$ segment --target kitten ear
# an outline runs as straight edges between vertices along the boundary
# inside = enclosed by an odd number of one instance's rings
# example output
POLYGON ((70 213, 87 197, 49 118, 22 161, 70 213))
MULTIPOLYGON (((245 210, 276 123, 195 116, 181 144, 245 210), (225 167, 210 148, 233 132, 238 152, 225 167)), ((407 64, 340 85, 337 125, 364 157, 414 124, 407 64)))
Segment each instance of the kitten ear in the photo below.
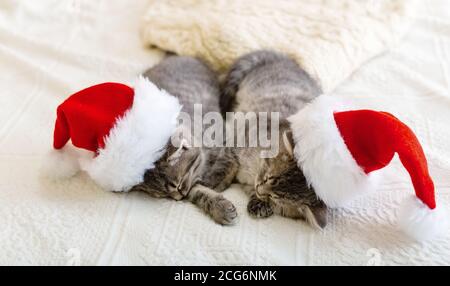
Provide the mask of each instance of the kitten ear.
POLYGON ((304 208, 304 212, 305 218, 309 224, 310 223, 313 226, 318 227, 316 228, 323 229, 327 224, 327 208, 325 204, 322 203, 316 206, 307 206, 304 208))
POLYGON ((190 148, 192 145, 192 138, 191 134, 190 129, 184 126, 178 126, 177 129, 171 138, 171 142, 173 146, 179 148, 177 149, 182 149, 186 150, 190 148))
POLYGON ((189 149, 190 148, 190 144, 189 143, 186 139, 182 138, 180 144, 178 148, 167 160, 171 166, 175 165, 176 164, 183 153, 185 151, 189 149))
POLYGON ((184 138, 181 139, 181 140, 179 149, 186 150, 190 149, 191 148, 191 144, 188 139, 184 138))
POLYGON ((286 131, 284 131, 282 136, 284 145, 290 155, 293 156, 294 143, 292 131, 290 130, 286 131))

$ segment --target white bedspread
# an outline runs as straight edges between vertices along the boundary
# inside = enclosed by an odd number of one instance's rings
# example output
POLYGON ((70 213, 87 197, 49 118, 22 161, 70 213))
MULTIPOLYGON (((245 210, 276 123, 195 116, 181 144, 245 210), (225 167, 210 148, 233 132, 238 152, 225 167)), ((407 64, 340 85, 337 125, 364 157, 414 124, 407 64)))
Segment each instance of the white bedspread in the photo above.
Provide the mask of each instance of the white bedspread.
MULTIPOLYGON (((328 227, 322 232, 315 231, 302 222, 279 217, 256 221, 246 214, 246 197, 236 187, 224 192, 238 207, 240 219, 236 226, 228 227, 217 225, 189 203, 153 199, 141 193, 115 194, 102 191, 83 174, 64 182, 54 183, 39 178, 38 167, 47 149, 51 147, 55 108, 68 94, 93 84, 105 81, 129 81, 146 68, 156 63, 162 56, 161 52, 144 48, 139 41, 138 25, 146 4, 146 0, 130 1, 49 0, 35 1, 2 0, 0 7, 0 264, 53 265, 124 265, 190 264, 197 265, 254 264, 301 265, 344 264, 359 265, 450 264, 450 231, 441 239, 421 245, 406 240, 395 228, 395 211, 402 198, 413 191, 407 175, 397 159, 383 172, 384 178, 378 191, 371 197, 355 202, 349 209, 334 211, 330 214, 328 227)), ((438 204, 450 206, 450 6, 446 0, 427 0, 411 30, 402 44, 390 52, 373 59, 337 89, 342 97, 354 100, 359 106, 392 112, 411 126, 423 144, 437 189, 438 204)))

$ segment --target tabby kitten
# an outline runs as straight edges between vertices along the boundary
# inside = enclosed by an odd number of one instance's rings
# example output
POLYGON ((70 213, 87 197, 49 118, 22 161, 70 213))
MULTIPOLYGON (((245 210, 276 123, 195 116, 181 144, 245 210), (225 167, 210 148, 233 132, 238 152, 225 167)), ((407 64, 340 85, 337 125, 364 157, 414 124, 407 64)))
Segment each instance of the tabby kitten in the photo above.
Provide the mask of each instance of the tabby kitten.
MULTIPOLYGON (((321 88, 296 62, 285 55, 271 51, 257 51, 239 58, 231 68, 225 79, 220 102, 223 113, 230 111, 251 112, 279 112, 280 123, 279 130, 279 153, 273 158, 263 159, 260 155, 264 148, 258 147, 234 148, 238 169, 236 175, 236 181, 247 186, 250 196, 250 200, 247 207, 249 214, 255 217, 268 217, 275 213, 284 216, 304 219, 314 226, 321 228, 326 225, 326 207, 322 201, 318 199, 313 189, 308 186, 306 179, 296 163, 293 153, 293 142, 292 133, 286 118, 296 112, 321 93, 321 88)), ((247 126, 250 130, 259 126, 247 126)), ((250 132, 246 132, 246 143, 250 132)), ((267 132, 270 134, 270 125, 267 132)))
MULTIPOLYGON (((235 155, 229 150, 217 148, 212 149, 192 147, 192 139, 184 133, 179 133, 186 137, 180 138, 180 147, 173 146, 170 139, 166 146, 165 153, 155 164, 155 168, 147 171, 144 176, 144 182, 133 187, 133 191, 144 191, 154 197, 163 198, 171 198, 176 200, 187 199, 207 213, 218 223, 226 225, 236 222, 237 214, 235 206, 221 195, 214 191, 222 191, 230 184, 232 179, 224 170, 230 169, 226 159, 222 162, 216 162, 215 157, 227 158, 235 155)), ((181 111, 187 113, 193 118, 194 104, 202 104, 203 112, 208 112, 212 111, 219 112, 219 86, 215 73, 199 60, 192 57, 170 56, 154 67, 144 73, 144 77, 146 77, 161 89, 165 90, 179 99, 180 103, 183 107, 181 111)), ((184 121, 177 129, 181 131, 187 127, 183 125, 184 121)))

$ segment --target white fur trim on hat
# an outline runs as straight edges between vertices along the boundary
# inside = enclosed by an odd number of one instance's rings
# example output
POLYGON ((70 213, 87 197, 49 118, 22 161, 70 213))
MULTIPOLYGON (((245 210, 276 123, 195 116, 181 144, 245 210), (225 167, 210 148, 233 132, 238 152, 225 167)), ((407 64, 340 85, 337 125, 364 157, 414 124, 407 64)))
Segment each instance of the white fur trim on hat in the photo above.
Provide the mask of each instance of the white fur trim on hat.
POLYGON ((448 229, 448 211, 442 206, 438 208, 431 209, 415 196, 410 196, 401 204, 398 215, 398 225, 401 230, 414 240, 419 242, 432 239, 438 236, 448 229))
POLYGON ((177 126, 177 118, 181 108, 177 98, 160 89, 147 79, 140 77, 135 84, 133 105, 122 118, 118 119, 105 141, 105 147, 99 150, 98 155, 92 159, 80 161, 81 167, 101 186, 107 190, 116 191, 127 191, 133 186, 142 182, 146 170, 153 168, 155 163, 163 154, 164 148, 177 126))
POLYGON ((321 95, 311 103, 289 118, 295 143, 294 154, 300 167, 309 183, 314 189, 319 198, 323 200, 326 205, 330 207, 338 207, 345 206, 348 202, 357 197, 372 189, 372 183, 368 176, 357 163, 347 148, 334 119, 333 112, 343 110, 339 103, 329 95, 321 95))
POLYGON ((69 178, 75 175, 79 172, 80 168, 78 158, 79 156, 71 146, 65 146, 62 150, 51 149, 45 158, 42 162, 41 169, 41 174, 47 178, 54 179, 64 179, 69 178))

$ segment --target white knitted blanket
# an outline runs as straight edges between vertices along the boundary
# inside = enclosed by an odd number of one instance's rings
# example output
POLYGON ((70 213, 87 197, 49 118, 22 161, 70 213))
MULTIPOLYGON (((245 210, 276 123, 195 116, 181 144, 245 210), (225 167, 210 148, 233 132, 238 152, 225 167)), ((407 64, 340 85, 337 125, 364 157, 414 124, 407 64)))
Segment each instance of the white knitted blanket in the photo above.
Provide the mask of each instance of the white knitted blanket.
POLYGON ((183 55, 197 56, 206 60, 219 70, 224 70, 238 57, 250 51, 265 48, 275 49, 289 54, 296 58, 308 72, 320 81, 325 92, 329 91, 348 76, 366 60, 384 51, 398 41, 408 26, 408 18, 415 9, 415 1, 407 0, 327 0, 323 1, 311 0, 290 1, 286 0, 277 1, 269 0, 248 1, 234 0, 229 1, 219 0, 179 0, 175 1, 151 1, 142 24, 142 38, 145 43, 183 55))

